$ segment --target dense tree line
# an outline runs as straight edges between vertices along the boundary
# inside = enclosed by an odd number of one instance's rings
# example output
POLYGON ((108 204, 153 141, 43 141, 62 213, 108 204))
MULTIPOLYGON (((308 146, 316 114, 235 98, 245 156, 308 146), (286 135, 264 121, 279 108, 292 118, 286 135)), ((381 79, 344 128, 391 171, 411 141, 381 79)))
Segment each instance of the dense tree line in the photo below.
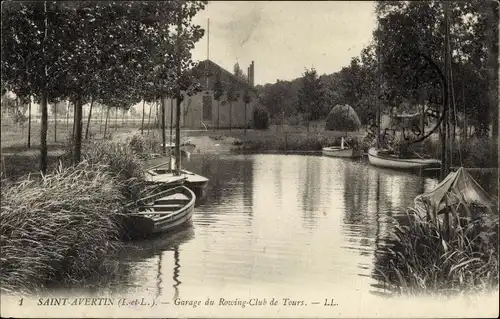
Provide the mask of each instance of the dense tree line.
MULTIPOLYGON (((428 112, 439 109, 443 99, 442 80, 444 65, 444 35, 445 31, 443 5, 442 1, 377 1, 375 8, 377 19, 377 28, 373 34, 373 40, 357 57, 353 57, 349 65, 332 74, 317 76, 316 70, 307 70, 302 77, 291 81, 282 81, 258 87, 260 100, 275 121, 283 117, 299 116, 307 120, 324 119, 332 107, 338 104, 350 104, 358 114, 364 125, 376 111, 378 101, 383 107, 383 112, 417 111, 420 105, 427 106, 428 112)), ((451 80, 449 85, 450 125, 455 126, 475 126, 474 134, 480 136, 488 135, 489 125, 493 124, 493 135, 498 136, 498 32, 498 2, 473 0, 465 2, 449 1, 450 66, 451 80)))
POLYGON ((205 32, 201 27, 192 23, 192 18, 205 7, 207 1, 184 1, 177 0, 158 2, 140 1, 128 2, 54 1, 25 2, 9 1, 3 3, 2 22, 2 89, 14 92, 19 98, 32 98, 41 105, 41 171, 45 172, 47 167, 47 127, 48 105, 66 100, 70 101, 74 109, 74 123, 73 156, 74 162, 80 161, 82 134, 82 106, 87 103, 91 104, 89 119, 94 103, 117 109, 126 109, 142 100, 151 101, 163 101, 166 96, 180 97, 193 88, 192 80, 185 71, 193 67, 190 51, 205 32))

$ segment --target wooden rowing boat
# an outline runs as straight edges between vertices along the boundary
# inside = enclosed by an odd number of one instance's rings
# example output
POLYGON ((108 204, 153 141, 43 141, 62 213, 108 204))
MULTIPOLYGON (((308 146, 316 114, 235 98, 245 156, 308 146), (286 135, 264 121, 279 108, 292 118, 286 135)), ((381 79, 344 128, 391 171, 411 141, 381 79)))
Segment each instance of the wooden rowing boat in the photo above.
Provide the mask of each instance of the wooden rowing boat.
POLYGON ((344 145, 344 138, 342 137, 341 145, 339 146, 335 146, 325 147, 321 150, 323 155, 332 157, 351 158, 359 157, 363 154, 361 150, 357 150, 352 147, 348 145, 344 145))
POLYGON ((147 197, 143 198, 136 202, 128 205, 130 211, 123 215, 122 225, 125 237, 132 239, 141 238, 146 238, 155 234, 168 232, 185 224, 191 221, 192 213, 194 209, 196 198, 195 194, 188 188, 184 186, 177 186, 147 197))
POLYGON ((186 186, 192 190, 197 192, 205 189, 208 184, 209 179, 205 177, 184 169, 180 169, 180 174, 176 174, 176 170, 172 166, 174 165, 174 161, 172 158, 171 161, 160 164, 150 168, 146 172, 146 180, 151 183, 173 183, 177 180, 182 179, 182 183, 186 186), (170 167, 161 168, 162 166, 166 166, 170 164, 170 167))
POLYGON ((433 159, 428 159, 416 157, 401 157, 397 155, 391 154, 388 150, 378 149, 373 147, 368 150, 368 157, 370 164, 380 167, 396 169, 410 169, 423 168, 438 167, 442 164, 439 160, 433 159))

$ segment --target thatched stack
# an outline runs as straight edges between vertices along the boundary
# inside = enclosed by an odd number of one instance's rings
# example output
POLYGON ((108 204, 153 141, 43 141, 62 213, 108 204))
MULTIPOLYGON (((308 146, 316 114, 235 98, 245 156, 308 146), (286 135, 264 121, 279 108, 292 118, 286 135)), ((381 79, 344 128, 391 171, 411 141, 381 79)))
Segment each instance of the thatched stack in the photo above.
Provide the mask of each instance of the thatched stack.
POLYGON ((334 131, 358 131, 361 127, 361 122, 358 116, 353 108, 346 104, 344 105, 337 105, 332 108, 327 117, 325 126, 325 130, 334 131))

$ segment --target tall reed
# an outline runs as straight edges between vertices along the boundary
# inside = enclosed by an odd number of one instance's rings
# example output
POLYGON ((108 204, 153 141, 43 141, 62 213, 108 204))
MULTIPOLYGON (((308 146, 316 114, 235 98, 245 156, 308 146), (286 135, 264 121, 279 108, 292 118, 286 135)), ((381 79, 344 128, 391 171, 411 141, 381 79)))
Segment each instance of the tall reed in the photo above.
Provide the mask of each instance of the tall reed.
POLYGON ((383 249, 382 260, 378 261, 380 274, 398 291, 407 294, 426 294, 430 292, 442 294, 464 293, 474 291, 481 291, 498 288, 498 215, 479 214, 476 218, 469 220, 460 219, 455 215, 455 226, 446 233, 439 223, 433 223, 420 216, 413 210, 409 209, 406 215, 405 222, 397 222, 388 245, 383 249))
POLYGON ((125 199, 119 189, 122 185, 108 173, 108 169, 105 165, 84 161, 76 166, 64 168, 60 166, 54 173, 35 180, 27 178, 1 190, 0 238, 2 253, 0 259, 2 290, 8 292, 28 292, 52 283, 68 283, 77 282, 106 270, 106 259, 118 246, 112 242, 119 236, 119 229, 115 221, 117 211, 125 199))
POLYGON ((99 164, 105 166, 111 177, 116 180, 118 184, 118 188, 125 198, 132 200, 136 200, 142 196, 147 189, 147 184, 145 181, 145 167, 144 162, 136 152, 131 148, 129 144, 123 141, 107 140, 93 143, 84 149, 82 156, 89 164, 99 164))

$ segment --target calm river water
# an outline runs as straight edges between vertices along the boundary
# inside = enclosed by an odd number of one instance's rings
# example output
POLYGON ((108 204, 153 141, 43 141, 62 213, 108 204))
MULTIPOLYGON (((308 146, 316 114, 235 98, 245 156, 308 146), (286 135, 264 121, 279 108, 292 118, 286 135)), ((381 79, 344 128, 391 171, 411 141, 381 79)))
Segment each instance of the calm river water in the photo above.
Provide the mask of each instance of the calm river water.
POLYGON ((375 252, 383 243, 391 224, 390 218, 402 213, 401 208, 412 205, 414 196, 435 186, 437 182, 435 178, 376 168, 364 162, 310 155, 284 155, 266 154, 240 155, 236 154, 196 155, 184 163, 185 167, 210 178, 206 196, 195 209, 192 226, 167 237, 161 237, 151 241, 129 244, 122 254, 122 272, 112 282, 94 291, 101 294, 116 292, 122 294, 145 295, 170 300, 175 297, 187 298, 201 289, 214 293, 228 287, 239 287, 249 292, 253 287, 263 290, 280 287, 281 291, 307 291, 315 289, 329 289, 337 291, 354 291, 360 294, 384 292, 383 284, 374 278, 376 259, 375 252))

